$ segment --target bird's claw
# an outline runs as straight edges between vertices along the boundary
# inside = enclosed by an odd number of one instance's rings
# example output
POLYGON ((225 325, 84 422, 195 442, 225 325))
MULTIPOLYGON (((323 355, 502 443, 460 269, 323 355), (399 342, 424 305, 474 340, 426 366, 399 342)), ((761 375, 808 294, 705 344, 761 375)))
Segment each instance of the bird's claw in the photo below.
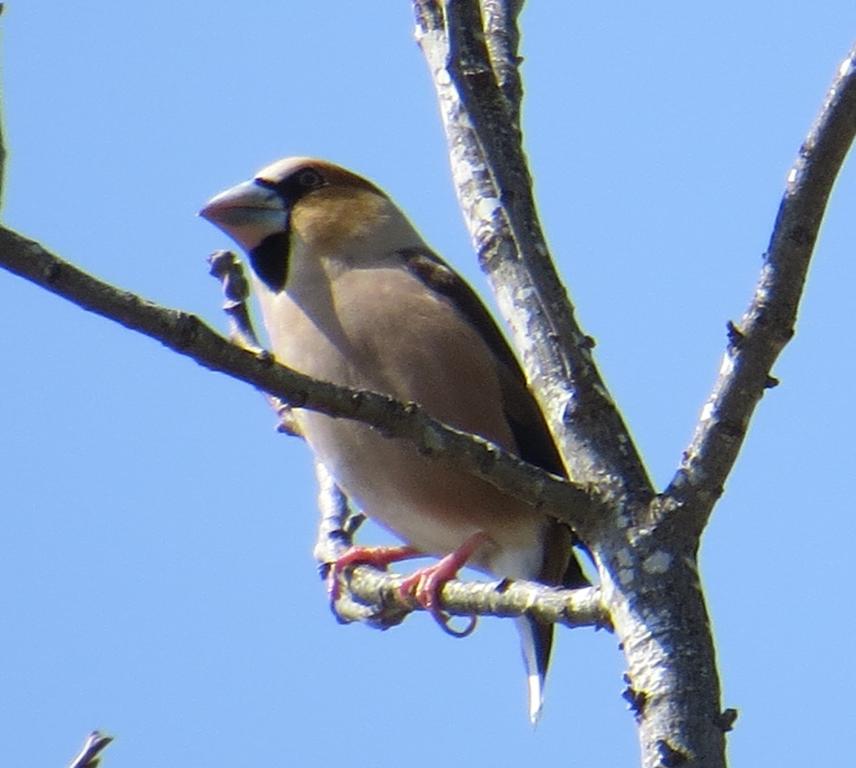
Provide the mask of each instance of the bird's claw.
POLYGON ((476 534, 466 541, 459 549, 432 565, 418 570, 403 580, 398 590, 401 597, 407 600, 413 600, 428 612, 446 633, 457 638, 467 637, 476 629, 477 617, 473 616, 468 617, 468 623, 461 631, 451 626, 452 616, 441 609, 440 591, 447 582, 456 577, 459 570, 485 538, 483 534, 476 534))
POLYGON ((468 621, 466 626, 462 629, 457 629, 451 626, 452 616, 442 611, 438 611, 430 613, 444 632, 455 638, 460 639, 468 637, 476 628, 478 621, 478 617, 474 615, 467 616, 468 621))
POLYGON ((331 603, 335 604, 341 596, 343 575, 347 568, 358 565, 370 565, 382 570, 392 563, 420 556, 420 552, 409 546, 390 547, 386 545, 376 547, 351 547, 345 553, 330 564, 327 574, 328 584, 328 591, 331 603))

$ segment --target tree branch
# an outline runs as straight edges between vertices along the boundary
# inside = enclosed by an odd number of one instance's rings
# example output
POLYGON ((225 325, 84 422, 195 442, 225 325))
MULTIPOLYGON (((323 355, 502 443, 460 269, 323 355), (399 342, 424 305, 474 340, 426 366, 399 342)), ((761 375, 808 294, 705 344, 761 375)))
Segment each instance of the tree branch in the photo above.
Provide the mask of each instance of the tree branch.
MULTIPOLYGON (((516 617, 530 615, 544 622, 558 623, 570 627, 590 626, 599 629, 611 629, 609 614, 603 604, 600 587, 590 587, 570 590, 547 587, 539 583, 520 580, 493 582, 479 582, 452 580, 445 583, 440 593, 440 606, 446 613, 459 616, 479 616, 516 617)), ((387 611, 402 617, 412 610, 423 610, 420 606, 403 598, 398 591, 405 577, 393 574, 384 574, 366 566, 357 566, 350 577, 349 586, 353 598, 373 607, 372 619, 359 615, 356 620, 387 625, 385 618, 387 611), (380 622, 373 622, 379 609, 384 617, 380 622)), ((336 614, 344 619, 342 610, 337 607, 336 614)))
POLYGON ((100 753, 113 741, 112 737, 107 736, 102 734, 98 731, 92 731, 86 739, 80 752, 74 757, 69 765, 69 768, 97 768, 100 762, 100 753))
MULTIPOLYGON (((222 308, 227 316, 229 324, 229 339, 238 346, 256 355, 265 353, 253 326, 248 305, 248 300, 250 291, 249 284, 240 261, 232 251, 220 250, 209 255, 210 274, 220 281, 225 300, 222 308)), ((301 436, 291 408, 288 403, 273 395, 264 393, 268 403, 277 415, 279 431, 294 436, 301 436)))
POLYGON ((13 231, 0 227, 0 266, 87 309, 152 338, 205 367, 246 382, 289 403, 293 407, 308 408, 336 417, 355 419, 374 427, 386 436, 412 440, 422 454, 436 459, 453 460, 461 467, 503 491, 566 522, 582 531, 589 529, 595 516, 593 504, 586 490, 524 461, 493 443, 447 426, 427 415, 417 403, 404 404, 378 393, 345 388, 318 381, 276 363, 268 352, 252 353, 228 342, 192 314, 159 306, 99 281, 13 231))
POLYGON ((722 490, 744 440, 752 414, 765 390, 779 383, 769 375, 773 365, 786 343, 791 339, 807 271, 832 186, 856 134, 856 46, 840 66, 821 109, 790 172, 753 299, 738 324, 729 323, 728 342, 716 384, 702 412, 693 437, 676 474, 665 493, 661 512, 683 510, 684 525, 699 536, 722 490))
MULTIPOLYGON (((528 614, 546 622, 560 623, 570 627, 592 626, 598 629, 612 627, 602 602, 600 589, 595 587, 571 590, 550 588, 538 583, 522 581, 480 582, 465 582, 453 580, 446 583, 440 593, 442 609, 451 615, 513 617, 528 614)), ((423 609, 398 592, 404 577, 385 573, 371 566, 361 565, 346 570, 347 589, 342 589, 332 611, 342 623, 361 621, 384 629, 402 621, 409 612, 423 609)), ((330 564, 347 551, 353 543, 353 534, 362 517, 356 522, 345 497, 323 465, 316 463, 316 471, 319 487, 318 507, 321 513, 321 522, 314 553, 322 574, 326 579, 330 564)))
POLYGON ((483 270, 487 273, 536 395, 559 446, 571 476, 589 483, 616 510, 628 496, 646 501, 654 494, 638 453, 596 367, 591 352, 593 344, 576 323, 572 307, 551 260, 534 204, 530 177, 516 121, 521 91, 509 73, 517 69, 515 18, 523 2, 485 3, 486 30, 477 0, 414 0, 417 39, 431 70, 450 151, 451 168, 461 208, 483 270))
POLYGON ((519 38, 517 19, 523 5, 523 0, 482 0, 482 13, 484 21, 485 40, 493 72, 504 99, 512 128, 520 134, 520 111, 523 93, 523 88, 519 70, 521 60, 518 56, 519 38))

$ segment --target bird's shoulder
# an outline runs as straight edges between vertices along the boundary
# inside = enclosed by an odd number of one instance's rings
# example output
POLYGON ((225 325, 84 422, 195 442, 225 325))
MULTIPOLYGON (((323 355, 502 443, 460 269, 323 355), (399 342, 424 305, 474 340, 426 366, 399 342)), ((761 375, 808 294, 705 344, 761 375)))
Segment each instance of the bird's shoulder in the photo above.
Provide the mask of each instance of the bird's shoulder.
POLYGON ((496 362, 497 374, 502 392, 504 412, 514 437, 518 453, 523 459, 556 474, 564 474, 564 468, 542 414, 527 385, 525 376, 507 341, 490 313, 478 295, 467 282, 427 247, 411 247, 397 251, 396 255, 408 272, 434 294, 448 301, 485 343, 496 362))
POLYGON ((400 260, 408 272, 433 293, 447 300, 451 305, 477 333, 500 364, 509 369, 511 375, 525 382, 523 373, 502 333, 491 315, 477 294, 465 280, 427 247, 411 247, 398 250, 394 255, 400 260))

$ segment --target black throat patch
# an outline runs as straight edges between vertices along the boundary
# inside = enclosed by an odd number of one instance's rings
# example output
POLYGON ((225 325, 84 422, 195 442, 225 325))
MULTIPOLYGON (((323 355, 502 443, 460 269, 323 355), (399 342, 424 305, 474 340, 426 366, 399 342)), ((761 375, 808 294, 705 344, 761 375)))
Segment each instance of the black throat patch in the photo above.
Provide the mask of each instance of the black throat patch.
POLYGON ((250 251, 249 256, 252 268, 261 281, 274 293, 282 292, 285 288, 288 275, 289 260, 290 256, 289 249, 290 231, 288 229, 268 236, 256 247, 250 251))
MULTIPOLYGON (((287 279, 290 257, 290 221, 282 231, 268 236, 255 248, 249 254, 252 267, 259 278, 271 291, 278 293, 284 291, 287 279)), ((297 169, 278 182, 256 177, 255 183, 276 193, 282 202, 285 210, 289 212, 301 198, 328 183, 320 171, 310 164, 297 169)))

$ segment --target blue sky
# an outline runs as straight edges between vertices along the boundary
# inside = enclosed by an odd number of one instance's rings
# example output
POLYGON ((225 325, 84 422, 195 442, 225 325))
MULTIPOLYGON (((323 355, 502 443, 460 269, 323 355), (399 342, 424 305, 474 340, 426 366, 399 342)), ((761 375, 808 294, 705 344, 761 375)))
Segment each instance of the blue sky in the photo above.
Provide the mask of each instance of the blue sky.
MULTIPOLYGON (((365 766, 510 765, 544 759, 580 766, 637 764, 636 735, 621 692, 622 658, 609 634, 560 629, 543 720, 534 733, 526 719, 524 679, 512 624, 489 619, 466 641, 453 641, 422 615, 385 634, 333 621, 313 562, 314 484, 308 452, 299 442, 277 435, 263 398, 246 386, 203 369, 159 346, 0 271, 0 349, 5 371, 0 407, 3 532, 0 542, 0 736, 7 765, 64 765, 92 727, 114 734, 104 767, 302 764, 352 759, 365 766)), ((218 288, 206 272, 205 255, 228 242, 194 213, 208 197, 278 157, 299 153, 327 157, 369 176, 396 198, 435 247, 485 292, 454 198, 433 92, 412 32, 409 2, 122 3, 9 2, 2 17, 4 121, 9 153, 4 221, 93 273, 153 300, 192 311, 223 329, 218 288)), ((545 228, 585 330, 598 340, 596 356, 659 485, 669 480, 717 372, 728 320, 737 318, 749 300, 789 168, 835 70, 856 35, 856 7, 848 0, 818 4, 722 2, 710 7, 532 3, 523 16, 526 139, 545 228)), ((856 725, 852 554, 853 380, 852 286, 856 283, 856 170, 844 168, 822 231, 795 337, 773 372, 783 384, 766 395, 705 539, 701 558, 722 673, 725 705, 741 710, 729 744, 733 764, 841 764, 856 725)))

